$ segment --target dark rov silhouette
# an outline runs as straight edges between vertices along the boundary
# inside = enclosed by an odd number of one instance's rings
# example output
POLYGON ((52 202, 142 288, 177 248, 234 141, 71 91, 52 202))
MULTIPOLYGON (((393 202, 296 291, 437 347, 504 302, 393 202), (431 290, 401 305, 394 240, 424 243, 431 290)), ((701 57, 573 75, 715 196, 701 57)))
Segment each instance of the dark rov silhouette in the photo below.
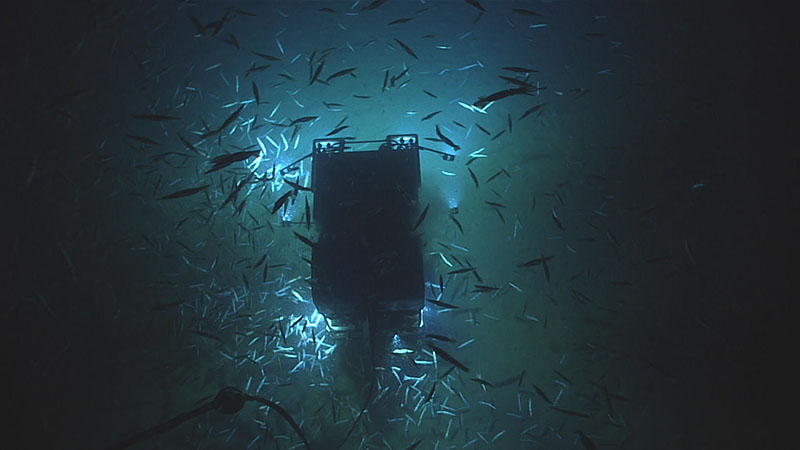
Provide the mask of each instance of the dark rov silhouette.
POLYGON ((453 155, 420 146, 416 134, 388 135, 385 140, 356 141, 339 138, 314 140, 312 153, 291 164, 289 168, 306 158, 312 157, 312 189, 314 196, 313 219, 320 235, 312 248, 312 297, 318 312, 325 317, 328 330, 336 337, 365 337, 369 335, 388 336, 411 333, 421 327, 424 302, 424 278, 422 260, 422 244, 414 226, 420 211, 418 192, 421 183, 419 150, 427 150, 439 154, 447 161, 453 161, 453 155), (377 150, 349 151, 351 144, 381 143, 377 150))

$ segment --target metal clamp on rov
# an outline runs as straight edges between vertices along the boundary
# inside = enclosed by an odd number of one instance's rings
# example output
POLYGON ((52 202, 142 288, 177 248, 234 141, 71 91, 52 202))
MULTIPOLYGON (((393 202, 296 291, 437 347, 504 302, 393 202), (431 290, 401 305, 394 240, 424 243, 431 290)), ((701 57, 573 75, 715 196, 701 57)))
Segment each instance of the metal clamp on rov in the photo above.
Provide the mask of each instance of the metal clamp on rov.
POLYGON ((419 151, 418 136, 415 134, 407 134, 405 135, 388 135, 386 138, 386 145, 393 150, 406 150, 419 151))
POLYGON ((312 149, 313 153, 332 152, 340 152, 345 150, 345 139, 341 138, 329 138, 325 139, 313 139, 312 149))

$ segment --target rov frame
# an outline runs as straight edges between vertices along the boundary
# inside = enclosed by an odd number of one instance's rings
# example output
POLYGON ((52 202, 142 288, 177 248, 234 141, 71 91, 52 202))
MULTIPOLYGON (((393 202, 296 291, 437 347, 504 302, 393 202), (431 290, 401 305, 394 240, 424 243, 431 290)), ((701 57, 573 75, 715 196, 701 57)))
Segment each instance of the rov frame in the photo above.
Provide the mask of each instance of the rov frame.
POLYGON ((281 170, 282 174, 309 157, 313 158, 311 189, 314 193, 313 218, 320 232, 319 240, 312 249, 312 300, 325 319, 326 327, 334 338, 365 337, 369 335, 415 334, 423 325, 424 288, 425 284, 422 266, 421 242, 411 226, 418 208, 418 190, 421 184, 419 150, 425 150, 437 154, 447 161, 453 161, 455 155, 420 146, 417 134, 392 134, 381 140, 358 140, 343 138, 322 138, 313 140, 311 153, 293 162, 281 170), (380 144, 379 149, 353 151, 352 144, 380 144))

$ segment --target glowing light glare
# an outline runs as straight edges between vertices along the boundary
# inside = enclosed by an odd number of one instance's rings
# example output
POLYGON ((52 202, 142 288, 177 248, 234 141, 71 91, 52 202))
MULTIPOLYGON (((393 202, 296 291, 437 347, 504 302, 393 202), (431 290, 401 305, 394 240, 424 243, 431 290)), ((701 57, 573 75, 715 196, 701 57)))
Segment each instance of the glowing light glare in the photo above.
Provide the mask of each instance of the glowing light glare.
POLYGON ((316 327, 317 327, 319 323, 323 318, 323 316, 318 312, 316 308, 315 308, 309 319, 309 326, 316 327))
MULTIPOLYGON (((263 173, 258 173, 262 162, 269 161, 267 148, 264 143, 260 137, 256 137, 257 144, 260 148, 259 154, 253 161, 249 163, 245 163, 247 168, 258 175, 263 175, 263 173)), ((264 136, 268 139, 270 137, 264 136)))
POLYGON ((448 204, 451 210, 452 209, 457 209, 458 207, 458 200, 454 194, 452 194, 448 196, 448 204))
POLYGON ((262 161, 265 154, 265 152, 261 152, 252 162, 247 164, 248 169, 253 172, 257 172, 258 169, 262 161))
POLYGON ((294 214, 293 209, 295 209, 291 206, 286 206, 286 211, 282 216, 282 220, 285 222, 291 222, 294 214))
POLYGON ((283 167, 283 164, 279 162, 274 162, 274 178, 270 184, 271 186, 272 192, 280 191, 284 185, 283 178, 280 171, 283 167))

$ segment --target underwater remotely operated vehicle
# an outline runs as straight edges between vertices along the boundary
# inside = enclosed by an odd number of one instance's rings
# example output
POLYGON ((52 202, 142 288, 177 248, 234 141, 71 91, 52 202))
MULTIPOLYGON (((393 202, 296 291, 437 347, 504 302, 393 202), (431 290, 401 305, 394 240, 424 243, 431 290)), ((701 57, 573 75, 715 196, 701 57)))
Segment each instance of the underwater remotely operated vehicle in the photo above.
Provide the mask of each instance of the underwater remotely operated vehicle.
POLYGON ((384 140, 359 141, 340 138, 318 139, 313 140, 312 159, 311 189, 314 193, 313 218, 319 232, 318 241, 312 246, 312 297, 318 312, 324 316, 329 331, 336 337, 359 337, 413 333, 421 327, 425 285, 422 260, 422 243, 416 229, 421 219, 418 191, 421 184, 419 150, 426 150, 439 154, 447 161, 453 161, 453 155, 420 146, 417 134, 388 135, 384 140), (377 150, 352 151, 351 144, 381 144, 377 150))

